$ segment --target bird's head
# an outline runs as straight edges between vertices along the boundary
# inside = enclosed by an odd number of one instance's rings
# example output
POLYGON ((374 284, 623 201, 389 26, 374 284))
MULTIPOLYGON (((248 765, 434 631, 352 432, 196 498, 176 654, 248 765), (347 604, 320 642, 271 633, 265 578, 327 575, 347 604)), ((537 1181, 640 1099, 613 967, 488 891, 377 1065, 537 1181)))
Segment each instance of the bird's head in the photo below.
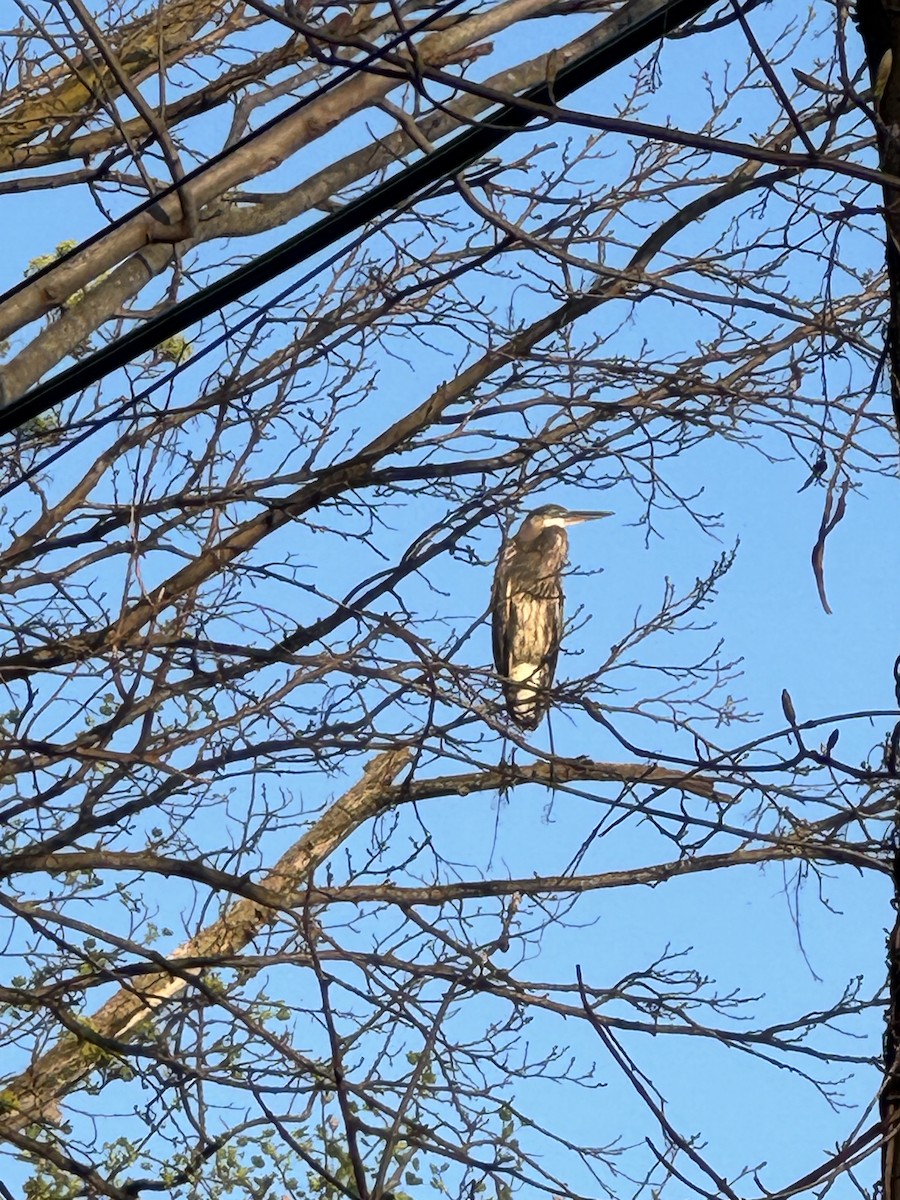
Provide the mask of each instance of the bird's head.
POLYGON ((526 539, 538 536, 544 529, 552 527, 566 527, 586 521, 613 516, 612 512, 604 511, 568 510, 557 504, 548 504, 534 510, 526 516, 519 531, 526 539))

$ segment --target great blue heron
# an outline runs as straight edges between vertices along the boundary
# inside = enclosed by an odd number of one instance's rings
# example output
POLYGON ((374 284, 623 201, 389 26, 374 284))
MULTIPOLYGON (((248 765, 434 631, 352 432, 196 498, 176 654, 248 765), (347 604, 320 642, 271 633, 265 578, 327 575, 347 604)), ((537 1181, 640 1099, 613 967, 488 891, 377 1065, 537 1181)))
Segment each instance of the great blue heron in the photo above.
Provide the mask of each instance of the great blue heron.
POLYGON ((568 545, 566 526, 613 515, 609 512, 569 511, 551 503, 528 514, 516 534, 504 545, 495 575, 492 593, 493 648, 495 666, 502 679, 509 715, 522 729, 532 730, 537 728, 549 706, 550 696, 562 634, 564 599, 562 571, 567 559, 568 545))

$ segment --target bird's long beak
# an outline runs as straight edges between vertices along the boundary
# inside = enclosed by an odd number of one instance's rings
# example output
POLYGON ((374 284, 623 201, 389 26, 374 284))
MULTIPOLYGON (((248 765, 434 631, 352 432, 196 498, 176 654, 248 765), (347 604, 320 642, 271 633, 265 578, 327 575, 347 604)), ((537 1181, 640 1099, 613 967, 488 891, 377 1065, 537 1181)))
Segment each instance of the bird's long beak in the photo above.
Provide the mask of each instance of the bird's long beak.
POLYGON ((580 523, 585 521, 603 518, 613 516, 614 513, 607 511, 569 511, 564 518, 566 525, 580 523))

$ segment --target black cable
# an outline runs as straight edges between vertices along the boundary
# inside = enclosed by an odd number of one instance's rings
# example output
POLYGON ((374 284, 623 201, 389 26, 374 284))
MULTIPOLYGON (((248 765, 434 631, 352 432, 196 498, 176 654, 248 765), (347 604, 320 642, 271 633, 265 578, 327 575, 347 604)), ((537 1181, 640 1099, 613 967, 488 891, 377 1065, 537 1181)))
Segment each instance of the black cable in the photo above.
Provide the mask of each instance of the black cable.
MULTIPOLYGON (((204 173, 223 162, 239 150, 245 148, 283 122, 300 112, 311 103, 367 69, 386 54, 404 45, 410 35, 427 30, 438 19, 446 15, 461 4, 464 0, 449 0, 446 4, 406 30, 402 31, 357 61, 345 63, 346 69, 333 78, 324 82, 313 92, 297 101, 231 145, 225 147, 175 181, 133 207, 129 211, 100 229, 67 252, 15 284, 0 295, 0 309, 8 301, 30 286, 144 213, 153 210, 160 202, 177 193, 186 185, 202 177, 204 173)), ((341 65, 339 59, 329 65, 341 65)))
MULTIPOLYGON (((176 364, 168 373, 145 384, 138 392, 98 419, 89 418, 68 428, 79 431, 58 448, 0 489, 0 502, 23 483, 43 473, 50 467, 86 441, 100 428, 130 416, 139 417, 138 405, 235 336, 256 322, 262 328, 272 308, 284 302, 291 294, 311 281, 324 269, 338 262, 345 252, 360 248, 372 234, 387 228, 398 213, 393 212, 384 216, 371 229, 363 231, 345 247, 340 248, 301 277, 293 281, 274 296, 257 305, 235 322, 230 324, 189 359, 176 364)), ((414 203, 411 198, 406 207, 414 203)))
MULTIPOLYGON (((121 337, 0 409, 0 435, 60 404, 191 325, 331 246, 343 237, 408 200, 429 185, 459 172, 532 122, 536 115, 521 104, 553 105, 709 7, 712 0, 669 0, 658 7, 638 13, 631 22, 613 32, 605 42, 561 69, 551 82, 543 82, 525 91, 517 102, 508 103, 449 142, 332 214, 326 216, 298 234, 121 337)), ((647 8, 638 0, 632 6, 638 10, 647 8)), ((620 10, 615 19, 628 15, 620 10)))

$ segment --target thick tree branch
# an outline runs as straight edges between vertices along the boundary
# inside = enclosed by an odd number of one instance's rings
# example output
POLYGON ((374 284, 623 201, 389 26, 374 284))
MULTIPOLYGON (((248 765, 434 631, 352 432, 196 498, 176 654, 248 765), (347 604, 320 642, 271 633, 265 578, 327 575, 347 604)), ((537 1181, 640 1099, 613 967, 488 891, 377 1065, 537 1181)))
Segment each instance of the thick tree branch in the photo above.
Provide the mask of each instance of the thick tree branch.
MULTIPOLYGON (((309 831, 280 859, 262 881, 262 888, 278 895, 289 894, 361 824, 390 807, 398 798, 388 785, 410 759, 410 750, 402 748, 385 752, 371 761, 359 783, 334 802, 309 831)), ((0 1117, 0 1138, 7 1127, 17 1129, 34 1121, 53 1120, 58 1100, 89 1076, 93 1069, 82 1037, 68 1034, 49 1051, 40 1055, 26 1072, 7 1082, 1 1094, 7 1113, 0 1117)), ((71 1023, 100 1039, 133 1036, 137 1027, 162 1004, 183 992, 190 984, 191 971, 172 974, 159 969, 132 980, 87 1020, 71 1014, 71 1023)), ((241 898, 215 922, 172 953, 172 962, 198 955, 233 954, 248 943, 273 916, 268 904, 241 898)))

